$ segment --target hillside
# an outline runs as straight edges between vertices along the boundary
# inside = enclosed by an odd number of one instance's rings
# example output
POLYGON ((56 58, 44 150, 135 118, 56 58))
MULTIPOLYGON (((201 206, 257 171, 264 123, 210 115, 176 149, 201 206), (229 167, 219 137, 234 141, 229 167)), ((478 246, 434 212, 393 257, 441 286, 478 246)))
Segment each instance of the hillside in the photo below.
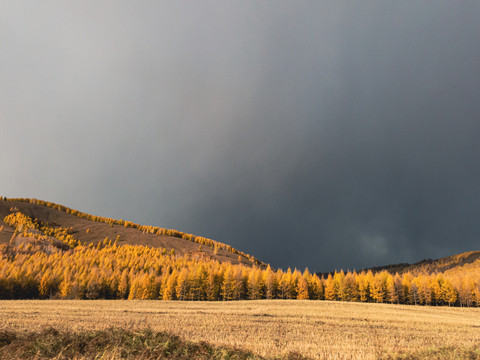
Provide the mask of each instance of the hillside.
MULTIPOLYGON (((13 199, 1 198, 0 203, 0 228, 4 226, 0 234, 0 244, 9 242, 14 234, 14 228, 8 224, 4 222, 4 218, 13 213, 20 212, 39 223, 43 223, 54 228, 68 229, 68 233, 75 239, 86 245, 92 244, 96 246, 107 238, 113 241, 118 240, 117 245, 142 245, 157 248, 165 248, 169 253, 173 250, 177 256, 188 256, 194 259, 217 260, 221 262, 229 262, 233 264, 242 264, 250 266, 256 264, 262 266, 266 266, 251 256, 235 249, 228 245, 202 237, 173 230, 150 226, 144 226, 122 220, 117 220, 91 215, 61 205, 34 199, 13 199)), ((16 237, 16 242, 29 242, 19 233, 16 237)))
MULTIPOLYGON (((408 263, 404 263, 392 264, 361 269, 356 271, 358 273, 366 273, 370 271, 373 273, 380 273, 385 271, 391 274, 398 274, 402 275, 407 273, 415 276, 420 275, 429 275, 439 273, 470 272, 480 270, 480 251, 471 251, 436 259, 425 259, 412 264, 408 263)), ((316 273, 319 277, 326 278, 330 275, 333 276, 337 271, 333 271, 331 272, 322 272, 316 273)))
POLYGON ((206 238, 174 230, 136 224, 131 222, 90 215, 61 205, 34 199, 11 199, 1 198, 0 203, 0 259, 0 299, 115 299, 212 300, 271 299, 276 298, 321 299, 322 285, 319 278, 306 271, 273 269, 255 258, 225 244, 206 238))
POLYGON ((443 272, 450 272, 471 269, 480 269, 480 251, 470 251, 433 260, 434 259, 426 259, 412 264, 406 263, 394 264, 363 269, 365 272, 370 270, 375 273, 378 272, 387 271, 390 273, 400 273, 398 274, 410 273, 414 275, 423 274, 431 274, 443 272))

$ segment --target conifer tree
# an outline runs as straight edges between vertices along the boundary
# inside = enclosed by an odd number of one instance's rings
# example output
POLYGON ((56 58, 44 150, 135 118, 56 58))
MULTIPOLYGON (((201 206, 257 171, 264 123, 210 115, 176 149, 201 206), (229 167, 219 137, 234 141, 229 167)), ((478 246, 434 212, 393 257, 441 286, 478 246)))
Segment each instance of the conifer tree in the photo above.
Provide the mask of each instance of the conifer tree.
POLYGON ((39 288, 39 293, 41 298, 46 298, 50 296, 51 294, 52 285, 50 275, 48 271, 43 274, 43 275, 40 281, 39 288))
POLYGON ((404 288, 402 282, 402 277, 397 273, 396 273, 393 279, 394 281, 395 290, 398 297, 397 305, 398 304, 403 304, 405 303, 405 299, 404 288))
POLYGON ((478 285, 474 287, 471 293, 472 295, 472 304, 473 304, 478 307, 479 305, 480 307, 480 288, 478 285))
POLYGON ((452 284, 449 280, 445 280, 443 284, 443 293, 444 297, 443 299, 444 303, 448 304, 448 306, 455 304, 458 298, 457 292, 455 290, 452 284))
POLYGON ((143 290, 142 299, 149 300, 157 299, 158 297, 158 288, 155 276, 152 274, 145 274, 143 278, 143 290))
POLYGON ((276 297, 276 293, 278 285, 277 282, 275 274, 271 268, 269 264, 267 268, 264 272, 264 278, 263 280, 265 284, 265 294, 267 299, 272 299, 276 297))
POLYGON ((129 280, 128 273, 129 273, 127 269, 124 269, 122 273, 118 288, 119 297, 122 299, 128 298, 127 297, 129 293, 129 280))
POLYGON ((235 279, 233 271, 231 266, 228 266, 224 274, 223 284, 222 285, 221 289, 221 293, 223 300, 227 301, 234 300, 235 283, 235 279))
POLYGON ((297 299, 302 300, 308 300, 309 298, 308 286, 307 282, 303 276, 302 276, 298 279, 297 288, 297 299))
POLYGON ((374 281, 371 293, 372 299, 374 301, 378 303, 381 303, 385 301, 387 297, 387 289, 386 285, 387 279, 389 274, 385 271, 384 271, 380 273, 376 273, 374 276, 374 281))
POLYGON ((260 269, 254 269, 256 270, 252 270, 249 272, 248 281, 248 295, 249 299, 254 300, 261 299, 263 295, 263 281, 261 271, 260 269))
POLYGON ((206 290, 206 299, 210 301, 220 300, 220 292, 221 286, 220 287, 221 280, 220 282, 220 277, 215 270, 212 270, 209 274, 208 276, 206 290))
POLYGON ((241 268, 237 268, 234 275, 235 281, 235 285, 233 297, 236 300, 246 299, 248 277, 244 276, 243 272, 241 268))
POLYGON ((288 274, 283 272, 284 271, 280 271, 278 277, 279 275, 279 285, 278 290, 279 294, 279 298, 284 299, 288 298, 289 288, 289 276, 288 274))
POLYGON ((72 284, 69 279, 65 278, 64 278, 59 287, 60 294, 62 298, 69 298, 72 288, 72 284))
POLYGON ((324 291, 323 284, 319 277, 315 274, 312 278, 311 282, 312 292, 311 298, 317 300, 323 300, 325 299, 324 295, 324 291))
POLYGON ((348 272, 342 279, 339 285, 339 288, 340 300, 345 301, 357 301, 358 295, 358 288, 355 279, 355 274, 348 272))
POLYGON ((337 289, 336 284, 331 274, 329 274, 326 280, 325 285, 325 300, 336 300, 337 294, 337 289))
POLYGON ((168 277, 165 273, 163 277, 167 278, 166 284, 163 288, 163 292, 162 296, 163 300, 175 300, 175 291, 177 283, 177 270, 175 269, 168 277))
POLYGON ((411 304, 417 305, 419 302, 418 287, 416 283, 417 282, 412 282, 410 287, 409 296, 409 297, 411 304))
POLYGON ((138 276, 133 279, 131 283, 130 290, 128 298, 129 300, 142 299, 144 292, 143 282, 144 274, 143 272, 142 272, 138 274, 138 276))
POLYGON ((180 272, 177 278, 177 283, 175 289, 176 298, 179 300, 186 300, 186 295, 188 291, 188 269, 184 267, 180 272))
POLYGON ((386 280, 387 294, 388 302, 392 303, 399 303, 399 295, 396 288, 393 276, 390 274, 388 274, 387 281, 386 280))

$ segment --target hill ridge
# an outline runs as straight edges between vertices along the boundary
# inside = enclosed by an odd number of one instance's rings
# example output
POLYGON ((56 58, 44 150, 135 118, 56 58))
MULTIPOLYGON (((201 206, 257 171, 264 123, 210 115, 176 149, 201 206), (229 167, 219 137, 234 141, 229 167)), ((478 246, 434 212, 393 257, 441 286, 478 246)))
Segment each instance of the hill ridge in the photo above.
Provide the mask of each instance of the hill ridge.
MULTIPOLYGON (((0 202, 4 201, 10 203, 13 208, 18 207, 20 203, 29 204, 35 206, 41 206, 74 216, 92 222, 102 224, 106 224, 111 227, 120 226, 126 229, 135 229, 141 232, 145 235, 151 235, 166 238, 175 238, 198 244, 198 251, 191 249, 189 251, 196 254, 193 256, 205 256, 205 250, 202 246, 213 249, 212 254, 208 255, 218 255, 219 252, 227 252, 242 258, 240 262, 263 266, 267 265, 253 256, 234 248, 230 245, 201 236, 191 234, 173 229, 169 229, 156 226, 145 225, 141 225, 134 222, 121 219, 119 220, 106 217, 93 215, 62 205, 52 202, 31 198, 8 198, 0 195, 0 202)), ((34 219, 37 216, 32 208, 17 209, 34 219)), ((51 214, 47 214, 45 219, 40 220, 47 221, 51 214)), ((97 243, 103 239, 99 238, 92 242, 97 243)), ((0 221, 2 221, 6 213, 5 209, 0 221)), ((83 229, 74 229, 77 233, 83 229)), ((115 237, 110 237, 111 240, 115 240, 115 237)), ((229 261, 236 262, 235 258, 229 261)), ((88 233, 89 228, 85 229, 88 233)), ((142 243, 144 246, 149 244, 142 243)), ((9 213, 11 212, 9 207, 9 213)))
POLYGON ((480 259, 480 251, 469 251, 447 256, 436 259, 425 259, 411 264, 409 263, 404 263, 392 264, 367 268, 360 270, 361 271, 365 271, 380 272, 385 270, 391 273, 397 273, 402 274, 408 272, 415 274, 424 273, 430 274, 437 272, 443 272, 451 270, 457 267, 462 267, 468 264, 471 264, 480 259))

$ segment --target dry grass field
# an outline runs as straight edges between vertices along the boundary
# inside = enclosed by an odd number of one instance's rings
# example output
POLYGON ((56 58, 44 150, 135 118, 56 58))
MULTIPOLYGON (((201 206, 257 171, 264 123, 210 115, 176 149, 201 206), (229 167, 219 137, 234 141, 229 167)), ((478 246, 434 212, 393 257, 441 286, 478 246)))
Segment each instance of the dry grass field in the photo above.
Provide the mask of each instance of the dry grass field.
POLYGON ((23 332, 40 330, 50 325, 60 330, 78 331, 89 329, 106 329, 113 326, 131 329, 143 329, 148 327, 156 331, 166 331, 191 341, 204 341, 217 346, 232 346, 251 351, 263 357, 272 358, 294 352, 313 359, 352 359, 403 358, 480 358, 480 308, 423 307, 357 303, 314 301, 284 301, 192 302, 138 301, 0 301, 0 330, 11 330, 23 332))

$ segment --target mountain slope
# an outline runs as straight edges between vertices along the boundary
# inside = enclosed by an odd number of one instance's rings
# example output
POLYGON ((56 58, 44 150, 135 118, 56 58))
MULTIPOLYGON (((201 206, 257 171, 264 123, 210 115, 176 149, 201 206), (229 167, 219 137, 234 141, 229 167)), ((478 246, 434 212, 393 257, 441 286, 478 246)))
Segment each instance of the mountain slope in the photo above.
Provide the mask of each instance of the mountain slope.
MULTIPOLYGON (((4 222, 5 217, 11 214, 19 212, 27 216, 38 223, 43 223, 54 228, 68 229, 68 233, 74 238, 82 243, 97 245, 107 238, 113 241, 118 240, 117 245, 142 245, 157 248, 163 248, 169 251, 174 250, 176 255, 200 259, 211 259, 234 264, 256 265, 265 266, 262 262, 249 255, 235 249, 228 245, 205 238, 173 230, 141 225, 122 220, 117 220, 90 215, 61 205, 34 199, 14 199, 0 198, 0 228, 4 226, 0 234, 0 244, 9 242, 14 235, 14 227, 4 222)), ((19 234, 15 234, 17 241, 27 241, 19 234)))
POLYGON ((393 264, 384 266, 374 267, 362 270, 363 271, 381 272, 385 270, 391 273, 397 273, 401 274, 409 272, 414 275, 421 274, 431 274, 440 272, 455 271, 462 269, 480 269, 480 251, 470 251, 433 260, 434 259, 426 259, 416 263, 411 264, 407 263, 393 264))

